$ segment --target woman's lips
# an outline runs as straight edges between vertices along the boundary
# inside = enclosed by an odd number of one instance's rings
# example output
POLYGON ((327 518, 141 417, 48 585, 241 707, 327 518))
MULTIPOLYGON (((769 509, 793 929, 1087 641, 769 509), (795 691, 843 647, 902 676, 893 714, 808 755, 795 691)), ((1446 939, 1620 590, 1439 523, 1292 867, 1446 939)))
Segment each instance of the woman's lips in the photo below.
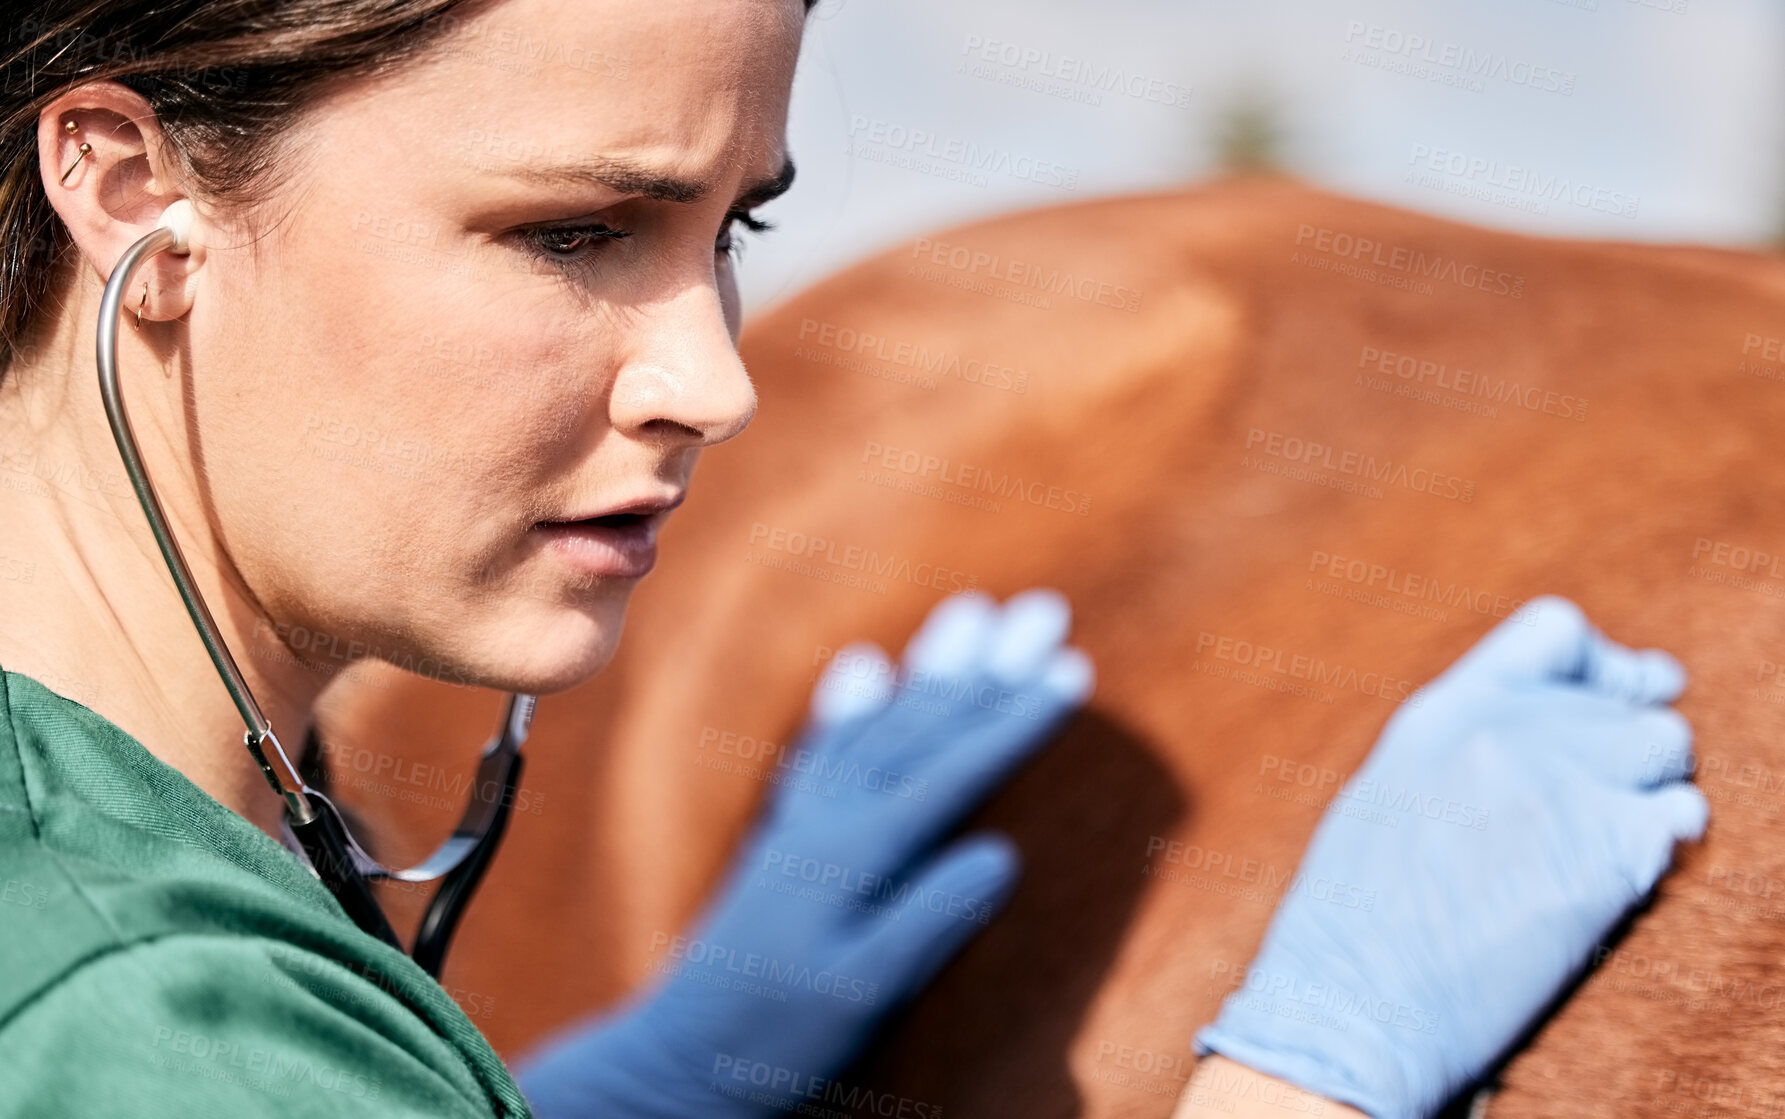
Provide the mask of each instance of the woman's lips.
POLYGON ((542 522, 532 529, 544 538, 547 548, 585 575, 610 578, 638 578, 648 573, 656 563, 656 534, 666 512, 650 515, 622 514, 569 522, 542 522))

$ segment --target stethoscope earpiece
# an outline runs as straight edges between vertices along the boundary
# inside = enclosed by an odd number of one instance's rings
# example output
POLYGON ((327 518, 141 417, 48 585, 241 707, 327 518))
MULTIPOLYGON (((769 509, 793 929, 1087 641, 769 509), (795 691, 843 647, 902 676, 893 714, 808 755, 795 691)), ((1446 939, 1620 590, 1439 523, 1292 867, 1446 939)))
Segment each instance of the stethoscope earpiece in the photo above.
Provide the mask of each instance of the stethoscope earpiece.
POLYGON ((327 797, 307 783, 284 750, 241 673, 193 579, 151 483, 128 418, 117 365, 118 326, 124 295, 143 260, 159 252, 189 253, 194 211, 191 201, 181 198, 164 209, 156 228, 128 248, 115 265, 101 296, 95 354, 102 400, 126 472, 189 616, 244 724, 244 744, 274 791, 284 800, 287 824, 305 852, 313 870, 359 928, 401 950, 401 945, 368 888, 368 880, 382 878, 414 883, 442 880, 428 907, 410 955, 436 978, 461 912, 479 883, 504 833, 521 767, 520 749, 527 736, 535 707, 533 695, 511 694, 496 734, 484 747, 470 801, 456 830, 423 864, 407 869, 384 868, 363 851, 327 797))
POLYGON ((174 236, 173 244, 166 249, 182 256, 190 252, 190 234, 195 215, 194 207, 190 200, 182 198, 170 204, 162 213, 157 223, 157 227, 171 232, 174 236))

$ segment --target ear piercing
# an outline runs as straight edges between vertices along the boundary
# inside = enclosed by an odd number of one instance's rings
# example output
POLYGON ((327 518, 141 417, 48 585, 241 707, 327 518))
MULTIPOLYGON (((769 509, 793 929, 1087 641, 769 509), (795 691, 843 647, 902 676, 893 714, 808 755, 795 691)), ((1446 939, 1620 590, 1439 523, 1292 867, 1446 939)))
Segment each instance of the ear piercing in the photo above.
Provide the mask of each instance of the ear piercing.
POLYGON ((136 328, 140 330, 142 318, 142 310, 145 305, 148 294, 148 285, 146 280, 143 285, 143 294, 136 312, 136 328))
MULTIPOLYGON (((77 158, 61 176, 60 182, 65 185, 67 179, 84 158, 91 153, 92 149, 90 144, 84 142, 79 145, 77 158)), ((78 133, 79 127, 75 121, 71 119, 65 122, 65 130, 70 136, 78 133)))

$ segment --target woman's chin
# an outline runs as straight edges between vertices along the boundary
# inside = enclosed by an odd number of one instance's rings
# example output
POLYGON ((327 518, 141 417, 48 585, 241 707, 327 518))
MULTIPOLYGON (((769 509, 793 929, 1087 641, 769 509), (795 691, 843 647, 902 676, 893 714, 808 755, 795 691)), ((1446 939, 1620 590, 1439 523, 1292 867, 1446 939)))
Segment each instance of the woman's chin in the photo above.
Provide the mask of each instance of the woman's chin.
POLYGON ((614 655, 615 647, 611 644, 589 654, 552 663, 533 666, 524 673, 511 678, 502 690, 542 696, 555 694, 569 690, 591 679, 606 667, 614 655))
POLYGON ((610 663, 617 651, 626 607, 623 601, 614 608, 596 612, 570 611, 544 624, 517 625, 504 632, 500 640, 486 647, 496 655, 488 655, 478 674, 481 685, 495 689, 537 695, 551 695, 571 689, 598 674, 610 663))

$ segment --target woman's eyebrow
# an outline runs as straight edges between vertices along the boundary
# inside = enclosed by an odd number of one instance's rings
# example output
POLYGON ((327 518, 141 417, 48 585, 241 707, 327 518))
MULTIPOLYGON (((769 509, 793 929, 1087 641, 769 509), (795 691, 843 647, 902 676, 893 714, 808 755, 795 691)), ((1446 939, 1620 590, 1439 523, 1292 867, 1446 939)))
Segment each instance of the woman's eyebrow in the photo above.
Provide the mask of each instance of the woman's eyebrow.
MULTIPOLYGON (((706 197, 714 190, 710 181, 684 179, 663 174, 629 159, 596 155, 571 163, 547 166, 521 165, 509 169, 510 177, 554 187, 595 185, 623 194, 679 203, 694 203, 706 197)), ((792 185, 796 169, 791 158, 784 158, 779 170, 772 175, 743 187, 733 205, 741 207, 760 205, 786 192, 792 185)))
POLYGON ((733 204, 735 208, 748 208, 764 204, 786 193, 792 187, 797 169, 791 157, 784 157, 779 170, 772 176, 745 186, 733 204))

